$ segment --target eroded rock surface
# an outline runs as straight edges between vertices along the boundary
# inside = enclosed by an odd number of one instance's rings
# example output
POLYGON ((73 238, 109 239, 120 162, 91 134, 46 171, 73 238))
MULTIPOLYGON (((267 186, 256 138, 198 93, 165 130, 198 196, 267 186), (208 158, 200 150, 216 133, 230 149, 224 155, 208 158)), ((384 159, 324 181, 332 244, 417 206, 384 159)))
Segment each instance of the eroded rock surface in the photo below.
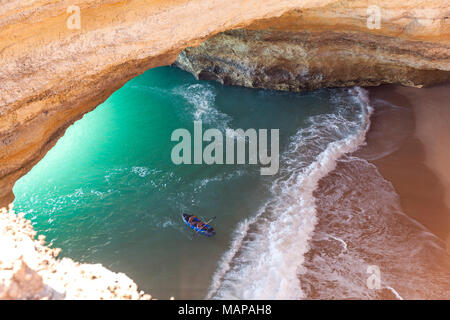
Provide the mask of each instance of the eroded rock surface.
MULTIPOLYGON (((317 0, 251 0, 239 1, 207 0, 88 0, 66 1, 38 0, 0 0, 0 208, 13 201, 13 184, 37 163, 64 133, 68 126, 101 103, 127 81, 150 68, 173 63, 182 49, 199 45, 210 37, 221 33, 197 49, 189 48, 178 62, 199 77, 216 79, 225 83, 288 90, 312 89, 324 86, 359 85, 372 85, 389 82, 418 86, 446 79, 450 70, 449 48, 450 36, 448 1, 436 0, 385 0, 371 1, 370 5, 378 5, 381 11, 380 29, 368 29, 367 1, 317 0), (72 14, 66 11, 72 4, 80 8, 81 29, 69 29, 67 23, 72 14)), ((132 299, 149 298, 138 292, 135 284, 123 274, 116 274, 98 265, 79 264, 69 259, 56 259, 58 251, 43 244, 44 239, 34 240, 35 233, 27 220, 10 212, 0 214, 0 299, 59 299, 84 298, 99 299, 122 298, 132 299)))
MULTIPOLYGON (((249 27, 248 31, 237 31, 220 36, 231 40, 230 47, 220 41, 221 46, 212 51, 212 62, 221 47, 229 62, 250 70, 239 77, 233 69, 213 72, 226 83, 268 87, 287 90, 308 89, 331 85, 375 84, 392 81, 415 85, 421 85, 448 76, 441 71, 450 71, 449 44, 448 2, 439 0, 372 1, 370 5, 378 5, 381 11, 381 24, 379 29, 368 29, 367 24, 367 1, 317 0, 247 0, 243 1, 199 0, 150 1, 140 0, 89 0, 67 1, 33 0, 2 0, 0 4, 0 206, 9 204, 13 199, 12 187, 17 180, 31 169, 57 141, 71 124, 93 109, 127 81, 150 68, 173 63, 182 49, 199 45, 208 38, 226 30, 249 27), (73 14, 66 11, 72 4, 80 7, 81 29, 68 29, 68 20, 73 14), (249 53, 261 55, 261 60, 249 57, 249 53), (220 74, 228 74, 229 81, 220 74), (275 45, 265 48, 267 42, 275 45)), ((195 74, 201 68, 193 68, 195 74)))
POLYGON ((8 211, 3 209, 0 214, 0 299, 131 299, 152 299, 149 295, 139 291, 136 284, 123 273, 115 273, 105 268, 100 264, 80 264, 68 258, 56 259, 61 249, 51 248, 45 244, 45 237, 41 235, 35 240, 36 233, 33 229, 30 221, 24 218, 22 214, 16 215, 12 210, 8 211))
POLYGON ((104 0, 55 1, 45 0, 7 0, 0 3, 0 206, 4 206, 13 201, 12 188, 16 180, 28 172, 46 153, 64 133, 68 126, 101 103, 127 81, 150 68, 173 63, 181 50, 190 45, 197 45, 213 34, 237 27, 242 27, 259 18, 278 16, 290 9, 298 6, 301 1, 283 0, 257 0, 235 1, 209 0, 154 0, 104 0), (81 29, 68 29, 68 19, 75 14, 66 12, 71 4, 80 7, 81 29))
MULTIPOLYGON (((380 26, 392 32, 372 32, 358 24, 358 12, 345 12, 344 8, 336 8, 336 15, 342 17, 343 21, 334 25, 329 25, 320 12, 303 10, 293 11, 275 20, 271 19, 253 24, 245 29, 227 31, 211 38, 200 46, 186 49, 179 55, 175 65, 192 73, 199 79, 216 80, 224 84, 289 91, 297 91, 312 90, 325 87, 372 86, 389 83, 418 87, 450 81, 450 52, 447 17, 450 10, 443 7, 441 11, 435 10, 433 15, 429 14, 430 19, 422 21, 412 19, 408 20, 404 17, 414 17, 416 11, 412 10, 406 13, 397 21, 383 20, 380 26), (431 34, 427 37, 411 32, 412 27, 418 29, 435 24, 435 37, 431 34), (315 21, 309 15, 318 17, 315 21), (345 19, 352 19, 345 25, 345 19)), ((364 21, 364 16, 359 16, 360 21, 364 21)))

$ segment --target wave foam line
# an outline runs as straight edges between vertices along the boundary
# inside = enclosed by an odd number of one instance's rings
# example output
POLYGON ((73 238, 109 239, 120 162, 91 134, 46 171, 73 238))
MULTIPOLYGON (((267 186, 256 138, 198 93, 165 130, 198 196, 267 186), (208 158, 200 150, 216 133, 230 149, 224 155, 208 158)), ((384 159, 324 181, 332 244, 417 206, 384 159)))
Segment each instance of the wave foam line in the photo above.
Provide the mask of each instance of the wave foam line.
POLYGON ((215 101, 217 93, 213 86, 209 84, 192 84, 188 85, 184 85, 174 88, 171 93, 182 97, 190 106, 186 111, 191 114, 194 121, 203 121, 204 123, 225 131, 228 127, 229 122, 232 120, 230 116, 220 111, 215 107, 215 101))
POLYGON ((304 296, 300 286, 299 272, 302 267, 305 253, 309 250, 308 244, 317 222, 315 200, 313 193, 320 179, 335 169, 337 160, 345 154, 356 151, 365 141, 366 133, 370 126, 370 116, 372 112, 366 91, 356 87, 353 91, 356 101, 361 109, 359 128, 356 133, 349 134, 336 141, 331 142, 316 135, 325 131, 329 134, 327 139, 336 138, 336 133, 347 130, 354 125, 343 116, 331 114, 329 118, 318 118, 326 123, 312 122, 313 126, 308 130, 300 129, 288 154, 288 167, 281 172, 282 177, 275 181, 272 187, 273 197, 258 212, 255 216, 240 223, 235 233, 229 250, 224 254, 214 275, 206 298, 231 299, 298 299, 304 296), (326 148, 313 158, 313 162, 308 165, 299 167, 299 163, 308 163, 303 160, 295 161, 301 155, 318 147, 317 141, 328 141, 326 148), (306 148, 299 145, 306 141, 311 144, 306 148))
POLYGON ((402 296, 393 288, 389 286, 386 286, 386 288, 392 292, 398 300, 404 300, 402 296))

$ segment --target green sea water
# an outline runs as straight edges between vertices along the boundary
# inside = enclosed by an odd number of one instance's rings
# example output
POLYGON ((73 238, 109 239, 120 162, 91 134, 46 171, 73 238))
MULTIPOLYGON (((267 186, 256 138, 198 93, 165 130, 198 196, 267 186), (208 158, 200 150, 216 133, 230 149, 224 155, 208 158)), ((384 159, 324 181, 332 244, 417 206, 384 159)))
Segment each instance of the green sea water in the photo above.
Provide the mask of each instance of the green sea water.
MULTIPOLYGON (((273 196, 271 188, 276 180, 289 175, 289 170, 285 170, 274 176, 261 176, 259 165, 174 165, 171 160, 171 150, 176 143, 170 139, 173 130, 183 127, 193 132, 193 121, 202 120, 204 129, 216 128, 226 134, 227 129, 248 128, 280 129, 280 154, 288 152, 299 130, 310 127, 312 118, 336 113, 340 105, 336 100, 337 90, 321 90, 311 93, 297 94, 224 86, 214 82, 196 80, 192 75, 172 67, 163 67, 150 70, 130 81, 103 103, 74 124, 48 153, 28 174, 18 181, 14 189, 16 211, 26 212, 26 217, 32 220, 34 228, 56 247, 62 248, 62 255, 81 262, 100 263, 114 271, 125 273, 135 281, 140 288, 158 298, 203 298, 207 293, 214 273, 228 249, 240 222, 255 215, 259 208, 273 196), (216 231, 216 236, 209 238, 194 234, 181 220, 181 211, 194 214, 207 220, 216 217, 212 224, 216 231)), ((280 167, 285 167, 297 159, 282 156, 280 167)), ((303 159, 305 166, 315 160, 313 155, 303 159)), ((318 154, 326 145, 310 147, 318 154)))

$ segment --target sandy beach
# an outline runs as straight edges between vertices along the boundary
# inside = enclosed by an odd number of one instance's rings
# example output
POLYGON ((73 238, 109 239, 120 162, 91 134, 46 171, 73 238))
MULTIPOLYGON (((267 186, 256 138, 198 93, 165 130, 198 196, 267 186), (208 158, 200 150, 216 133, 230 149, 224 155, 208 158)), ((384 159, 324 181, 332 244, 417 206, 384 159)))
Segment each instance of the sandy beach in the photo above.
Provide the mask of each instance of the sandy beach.
POLYGON ((412 88, 390 85, 370 89, 371 104, 375 107, 371 129, 367 136, 367 146, 361 151, 372 163, 376 165, 384 178, 391 182, 399 195, 403 210, 411 217, 423 225, 436 235, 446 242, 448 251, 450 247, 450 112, 449 104, 450 98, 450 84, 427 88, 412 88))

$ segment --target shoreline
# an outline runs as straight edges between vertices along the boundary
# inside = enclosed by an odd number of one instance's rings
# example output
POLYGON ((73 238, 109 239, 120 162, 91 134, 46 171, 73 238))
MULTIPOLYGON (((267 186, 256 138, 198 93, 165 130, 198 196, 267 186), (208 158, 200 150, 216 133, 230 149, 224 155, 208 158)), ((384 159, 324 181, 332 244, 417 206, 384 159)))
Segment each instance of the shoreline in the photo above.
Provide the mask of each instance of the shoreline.
POLYGON ((372 119, 372 126, 367 135, 367 146, 360 151, 368 157, 370 162, 376 166, 383 177, 393 185, 400 199, 401 206, 407 215, 420 223, 445 242, 448 252, 450 252, 450 146, 443 141, 450 141, 450 128, 448 124, 450 120, 450 110, 447 105, 450 100, 450 84, 446 84, 427 88, 413 88, 396 85, 386 85, 368 89, 371 104, 375 109, 372 119), (384 150, 380 149, 383 142, 389 146, 384 150), (373 156, 377 154, 386 154, 379 157, 373 156))

